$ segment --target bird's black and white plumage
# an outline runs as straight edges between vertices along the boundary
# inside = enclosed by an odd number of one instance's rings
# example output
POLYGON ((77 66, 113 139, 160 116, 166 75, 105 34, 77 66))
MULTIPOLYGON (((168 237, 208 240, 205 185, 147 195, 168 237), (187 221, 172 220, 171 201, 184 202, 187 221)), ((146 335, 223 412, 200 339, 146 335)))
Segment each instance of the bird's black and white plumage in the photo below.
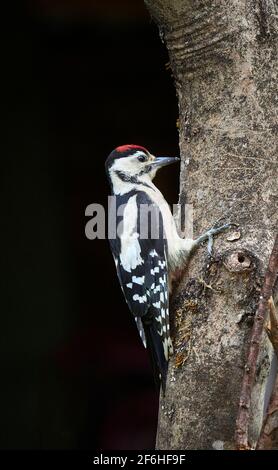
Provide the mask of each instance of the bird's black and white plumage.
MULTIPOLYGON (((120 283, 127 303, 135 319, 139 333, 144 345, 149 349, 155 374, 160 377, 164 388, 166 379, 167 367, 169 356, 172 352, 172 344, 170 336, 169 309, 168 256, 168 243, 164 228, 162 212, 159 206, 164 205, 164 199, 152 183, 152 179, 160 163, 167 163, 160 158, 159 162, 143 147, 130 145, 117 148, 108 158, 106 164, 107 175, 111 185, 112 193, 115 197, 116 203, 113 207, 117 214, 110 214, 116 221, 118 232, 114 238, 110 238, 110 243, 120 283), (154 226, 157 230, 153 238, 151 232, 154 226), (145 222, 149 222, 147 230, 144 234, 145 222), (161 197, 161 205, 157 199, 155 193, 161 197), (142 206, 145 211, 140 213, 142 206)), ((176 159, 166 159, 168 164, 176 159)))
MULTIPOLYGON (((152 206, 152 201, 144 192, 138 191, 135 195, 131 192, 127 193, 128 200, 126 203, 124 217, 130 217, 127 228, 123 227, 123 233, 114 240, 110 240, 112 251, 115 261, 119 280, 127 303, 134 316, 139 333, 145 347, 149 349, 152 356, 152 361, 156 375, 160 374, 164 386, 167 369, 167 362, 172 350, 172 345, 170 337, 169 309, 168 274, 168 264, 167 260, 168 254, 167 240, 162 235, 163 226, 160 220, 159 239, 140 239, 140 220, 138 216, 141 204, 152 206)), ((157 217, 161 220, 161 215, 158 211, 157 217)), ((120 203, 122 203, 122 197, 118 197, 120 203)))
POLYGON ((115 204, 109 212, 110 221, 114 221, 116 230, 114 236, 110 236, 110 245, 115 262, 118 276, 126 301, 135 319, 138 330, 143 343, 150 353, 155 376, 160 379, 164 390, 165 389, 168 360, 173 351, 170 335, 169 310, 169 276, 185 262, 193 248, 202 241, 213 235, 216 231, 210 231, 196 240, 188 239, 181 239, 178 234, 171 211, 163 196, 152 181, 158 169, 179 159, 176 158, 154 157, 144 147, 133 145, 118 146, 106 159, 106 170, 115 204))

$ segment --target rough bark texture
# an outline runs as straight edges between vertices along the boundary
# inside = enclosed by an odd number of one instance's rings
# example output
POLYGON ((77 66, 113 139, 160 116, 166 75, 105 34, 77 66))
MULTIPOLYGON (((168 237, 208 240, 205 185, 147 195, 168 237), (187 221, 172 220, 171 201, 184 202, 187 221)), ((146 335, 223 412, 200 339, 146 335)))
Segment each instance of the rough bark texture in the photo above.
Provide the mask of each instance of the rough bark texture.
MULTIPOLYGON (((252 393, 255 381, 257 370, 257 365, 264 329, 266 323, 267 317, 270 312, 269 305, 275 305, 269 303, 272 295, 277 277, 278 269, 278 234, 277 234, 271 254, 265 276, 264 282, 261 290, 257 312, 254 317, 253 325, 250 340, 250 344, 244 372, 243 376, 239 402, 239 409, 236 424, 235 436, 236 448, 240 450, 245 450, 249 449, 249 428, 251 407, 252 393)), ((273 332, 272 323, 270 331, 273 332)), ((275 346, 273 342, 272 343, 275 352, 275 346)))
MULTIPOLYGON (((172 313, 175 354, 170 364, 166 397, 161 399, 157 443, 159 449, 234 449, 234 432, 241 384, 252 323, 264 275, 277 230, 277 160, 276 153, 277 131, 277 5, 274 1, 260 0, 144 0, 157 25, 168 49, 178 97, 179 111, 180 148, 182 160, 180 182, 180 202, 194 205, 194 234, 198 235, 228 211, 230 220, 239 224, 240 239, 236 233, 234 241, 228 241, 228 234, 219 235, 214 245, 214 258, 209 260, 204 247, 195 254, 172 300, 172 313)), ((264 334, 251 403, 250 444, 254 445, 259 434, 263 416, 264 396, 272 354, 272 349, 264 334)))

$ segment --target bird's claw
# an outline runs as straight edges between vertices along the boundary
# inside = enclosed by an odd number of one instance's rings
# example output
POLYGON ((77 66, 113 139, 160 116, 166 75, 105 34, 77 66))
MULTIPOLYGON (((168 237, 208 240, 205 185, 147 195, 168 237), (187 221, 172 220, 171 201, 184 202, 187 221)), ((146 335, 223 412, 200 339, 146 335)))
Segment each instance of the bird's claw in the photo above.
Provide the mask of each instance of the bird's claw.
POLYGON ((213 240, 213 237, 214 236, 210 235, 208 237, 208 243, 207 248, 209 256, 212 257, 213 240))
POLYGON ((208 240, 208 253, 210 257, 212 257, 213 241, 213 237, 218 234, 233 227, 237 227, 240 225, 233 223, 228 223, 218 227, 214 226, 210 229, 204 234, 197 239, 197 243, 199 243, 203 241, 208 240))

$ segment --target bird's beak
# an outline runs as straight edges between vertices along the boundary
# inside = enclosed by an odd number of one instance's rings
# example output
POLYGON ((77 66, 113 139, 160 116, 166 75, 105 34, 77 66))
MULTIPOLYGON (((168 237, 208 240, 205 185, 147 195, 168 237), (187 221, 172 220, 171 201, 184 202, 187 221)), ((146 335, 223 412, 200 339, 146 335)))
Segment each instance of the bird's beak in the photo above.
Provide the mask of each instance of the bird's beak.
POLYGON ((152 167, 157 168, 159 168, 179 161, 181 160, 177 157, 156 157, 154 161, 152 163, 152 167))

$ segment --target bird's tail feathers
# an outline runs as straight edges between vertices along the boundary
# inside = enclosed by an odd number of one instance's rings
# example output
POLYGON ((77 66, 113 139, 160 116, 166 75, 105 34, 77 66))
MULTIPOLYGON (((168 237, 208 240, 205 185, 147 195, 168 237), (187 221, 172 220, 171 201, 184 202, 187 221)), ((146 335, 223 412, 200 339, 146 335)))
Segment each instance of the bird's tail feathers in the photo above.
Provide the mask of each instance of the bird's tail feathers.
POLYGON ((162 339, 158 332, 153 323, 145 323, 144 326, 145 333, 147 346, 147 351, 148 349, 150 355, 152 368, 153 370, 155 382, 158 388, 161 382, 163 392, 165 395, 167 373, 168 367, 168 362, 165 356, 162 339))

